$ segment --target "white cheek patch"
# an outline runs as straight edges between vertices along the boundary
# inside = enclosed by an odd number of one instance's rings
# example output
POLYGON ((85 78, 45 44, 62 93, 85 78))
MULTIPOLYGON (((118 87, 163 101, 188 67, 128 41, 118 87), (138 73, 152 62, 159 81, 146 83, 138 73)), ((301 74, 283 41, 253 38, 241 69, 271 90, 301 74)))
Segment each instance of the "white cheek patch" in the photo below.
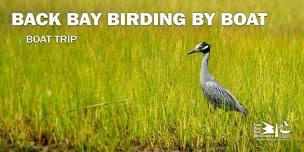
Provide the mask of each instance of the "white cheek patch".
POLYGON ((209 46, 208 45, 204 47, 203 50, 207 49, 209 46))

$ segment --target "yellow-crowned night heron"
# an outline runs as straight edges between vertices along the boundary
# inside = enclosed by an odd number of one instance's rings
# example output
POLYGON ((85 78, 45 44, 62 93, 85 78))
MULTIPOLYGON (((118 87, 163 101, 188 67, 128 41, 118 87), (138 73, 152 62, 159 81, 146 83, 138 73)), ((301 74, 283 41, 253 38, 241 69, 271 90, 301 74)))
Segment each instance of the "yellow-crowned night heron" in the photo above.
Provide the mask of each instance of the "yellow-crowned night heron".
POLYGON ((247 111, 245 107, 239 102, 238 101, 235 96, 231 93, 213 78, 209 70, 208 66, 208 62, 210 55, 210 45, 205 42, 201 43, 199 43, 194 49, 189 52, 188 51, 188 55, 194 53, 203 53, 203 57, 201 65, 200 79, 201 85, 203 92, 204 95, 207 99, 209 101, 217 107, 222 107, 226 109, 227 111, 234 110, 242 113, 246 116, 247 115, 247 111))

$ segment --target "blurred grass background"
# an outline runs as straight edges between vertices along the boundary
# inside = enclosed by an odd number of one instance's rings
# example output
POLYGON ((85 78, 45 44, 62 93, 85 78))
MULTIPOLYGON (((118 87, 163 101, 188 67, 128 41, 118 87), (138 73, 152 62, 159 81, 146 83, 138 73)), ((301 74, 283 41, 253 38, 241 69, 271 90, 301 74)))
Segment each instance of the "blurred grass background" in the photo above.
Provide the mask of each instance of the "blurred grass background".
POLYGON ((302 1, 293 2, 282 0, 272 2, 230 1, 185 2, 180 0, 167 1, 98 1, 51 1, 47 0, 21 1, 0 0, 0 36, 2 41, 0 49, 0 146, 3 150, 10 148, 21 150, 28 150, 46 147, 52 149, 104 151, 128 151, 149 149, 210 150, 247 151, 301 151, 304 147, 303 143, 304 129, 303 116, 304 104, 303 100, 304 54, 303 34, 304 14, 302 1), (214 77, 236 95, 249 111, 249 115, 246 119, 239 113, 213 109, 204 99, 199 83, 200 55, 187 56, 186 52, 202 40, 213 44, 209 65, 214 77), (63 16, 67 12, 103 12, 102 23, 97 27, 82 27, 54 26, 38 27, 33 26, 19 27, 11 26, 11 12, 61 12, 63 16), (170 26, 126 27, 107 27, 105 16, 107 12, 182 12, 187 14, 187 26, 181 27, 170 26), (253 124, 262 121, 278 123, 286 119, 292 126, 292 139, 288 141, 259 141, 253 137, 253 124), (246 26, 236 27, 223 27, 218 24, 220 12, 260 12, 268 12, 265 27, 246 26), (78 35, 78 41, 73 44, 26 44, 25 37, 29 35, 78 35), (217 12, 213 26, 194 27, 190 25, 192 12, 217 12), (99 103, 104 103, 130 98, 130 101, 75 112, 63 113, 68 110, 77 109, 99 103))

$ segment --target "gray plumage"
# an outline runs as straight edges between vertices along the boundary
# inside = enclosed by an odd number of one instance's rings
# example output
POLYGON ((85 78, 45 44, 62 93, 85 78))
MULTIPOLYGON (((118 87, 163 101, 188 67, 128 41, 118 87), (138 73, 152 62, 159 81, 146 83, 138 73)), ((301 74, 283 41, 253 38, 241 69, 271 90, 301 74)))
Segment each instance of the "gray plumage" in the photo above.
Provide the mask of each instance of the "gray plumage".
POLYGON ((236 99, 236 97, 225 88, 213 78, 210 72, 208 67, 208 63, 210 55, 210 45, 209 45, 206 42, 200 43, 195 47, 196 48, 187 54, 198 53, 202 52, 204 55, 203 54, 203 59, 201 64, 200 81, 204 96, 208 99, 207 100, 211 102, 215 107, 219 107, 223 108, 228 111, 234 110, 242 113, 246 116, 248 112, 247 111, 245 107, 236 99))

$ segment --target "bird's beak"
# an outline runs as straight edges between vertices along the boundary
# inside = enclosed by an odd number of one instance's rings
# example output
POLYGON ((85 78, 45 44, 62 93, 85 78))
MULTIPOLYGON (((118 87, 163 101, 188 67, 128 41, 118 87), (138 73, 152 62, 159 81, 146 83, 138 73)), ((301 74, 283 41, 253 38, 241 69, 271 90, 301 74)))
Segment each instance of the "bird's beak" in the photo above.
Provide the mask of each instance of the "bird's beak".
POLYGON ((190 51, 186 54, 188 55, 194 53, 198 53, 198 51, 199 50, 195 49, 190 51))

